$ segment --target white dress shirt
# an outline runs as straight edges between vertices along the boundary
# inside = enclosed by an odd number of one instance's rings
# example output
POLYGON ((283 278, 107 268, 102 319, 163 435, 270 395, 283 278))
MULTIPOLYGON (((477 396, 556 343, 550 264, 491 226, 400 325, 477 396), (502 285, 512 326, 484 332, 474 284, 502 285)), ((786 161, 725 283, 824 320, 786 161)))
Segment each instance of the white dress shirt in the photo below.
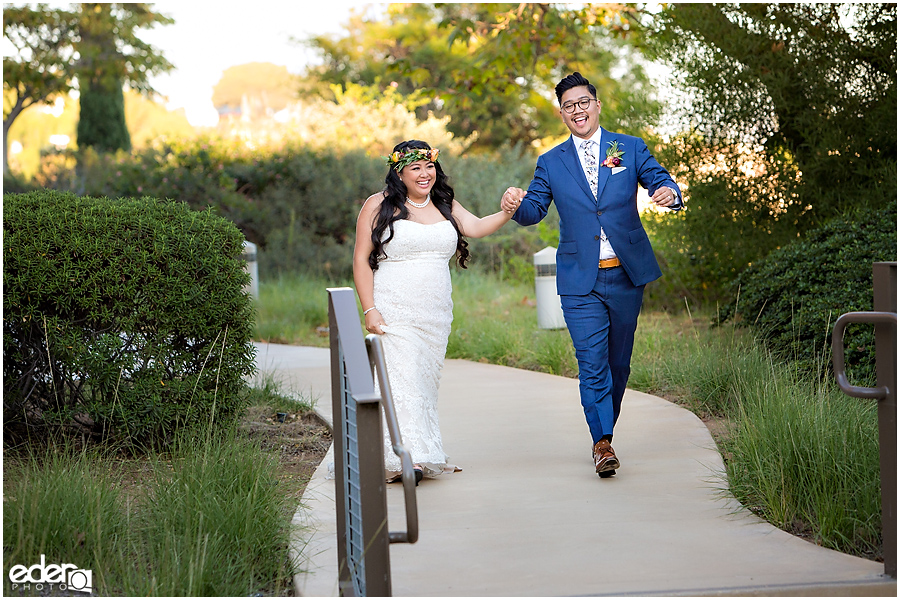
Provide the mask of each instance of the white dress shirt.
MULTIPOLYGON (((600 247, 599 260, 603 260, 615 258, 616 254, 611 245, 602 227, 601 226, 600 237, 600 247)), ((598 170, 604 168, 601 163, 605 160, 605 153, 601 152, 601 142, 602 128, 598 128, 594 134, 590 139, 594 144, 593 146, 594 154, 597 159, 598 170)), ((589 178, 585 168, 585 160, 584 151, 581 146, 584 139, 573 135, 573 140, 575 144, 581 166, 585 173, 585 177, 589 178)))

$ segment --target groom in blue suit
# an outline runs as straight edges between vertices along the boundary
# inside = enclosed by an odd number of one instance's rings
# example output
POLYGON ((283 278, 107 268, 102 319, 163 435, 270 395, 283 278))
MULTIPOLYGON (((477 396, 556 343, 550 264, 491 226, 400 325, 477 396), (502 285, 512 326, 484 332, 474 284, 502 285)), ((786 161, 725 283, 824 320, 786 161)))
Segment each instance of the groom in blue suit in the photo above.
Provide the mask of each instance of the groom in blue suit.
POLYGON ((654 204, 676 210, 683 207, 682 196, 671 175, 656 161, 641 138, 606 131, 598 125, 602 103, 597 99, 595 87, 577 71, 561 80, 555 88, 562 118, 572 135, 564 142, 539 157, 528 193, 513 187, 501 205, 520 226, 536 224, 546 216, 550 203, 555 201, 560 218, 557 257, 557 288, 578 361, 581 401, 593 441, 592 453, 596 473, 602 478, 613 476, 621 465, 610 443, 629 375, 634 338, 645 285, 662 275, 639 215, 636 199, 638 184, 647 189, 654 204))

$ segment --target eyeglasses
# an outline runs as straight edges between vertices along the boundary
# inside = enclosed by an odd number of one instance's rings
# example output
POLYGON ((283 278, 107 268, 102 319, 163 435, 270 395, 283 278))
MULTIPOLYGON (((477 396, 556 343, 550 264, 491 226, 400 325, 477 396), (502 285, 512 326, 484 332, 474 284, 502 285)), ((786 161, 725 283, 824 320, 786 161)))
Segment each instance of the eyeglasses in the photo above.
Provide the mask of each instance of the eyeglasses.
POLYGON ((574 113, 576 105, 582 110, 586 110, 590 106, 591 102, 598 101, 594 98, 588 97, 583 97, 573 102, 567 102, 561 106, 562 110, 569 114, 574 113))

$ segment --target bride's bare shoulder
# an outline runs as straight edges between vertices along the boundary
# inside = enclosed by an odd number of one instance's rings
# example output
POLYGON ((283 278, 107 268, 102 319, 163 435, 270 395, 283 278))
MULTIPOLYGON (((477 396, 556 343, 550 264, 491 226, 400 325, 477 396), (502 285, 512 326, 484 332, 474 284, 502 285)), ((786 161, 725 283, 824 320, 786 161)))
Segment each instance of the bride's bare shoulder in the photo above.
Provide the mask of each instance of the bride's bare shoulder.
POLYGON ((386 192, 380 191, 369 196, 364 202, 360 210, 359 217, 372 220, 378 212, 382 203, 386 196, 386 192))
POLYGON ((379 191, 369 196, 365 201, 362 206, 362 210, 367 211, 373 211, 378 209, 385 198, 386 198, 387 194, 385 191, 379 191))

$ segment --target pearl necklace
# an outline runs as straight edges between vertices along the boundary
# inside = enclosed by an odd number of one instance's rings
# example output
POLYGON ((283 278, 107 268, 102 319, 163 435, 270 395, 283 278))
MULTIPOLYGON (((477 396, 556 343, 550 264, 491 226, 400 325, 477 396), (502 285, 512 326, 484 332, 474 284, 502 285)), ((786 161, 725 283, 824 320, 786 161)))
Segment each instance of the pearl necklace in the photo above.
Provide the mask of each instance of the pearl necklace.
POLYGON ((424 208, 430 201, 430 195, 428 195, 424 201, 420 203, 419 203, 412 201, 407 195, 406 202, 417 208, 424 208))

